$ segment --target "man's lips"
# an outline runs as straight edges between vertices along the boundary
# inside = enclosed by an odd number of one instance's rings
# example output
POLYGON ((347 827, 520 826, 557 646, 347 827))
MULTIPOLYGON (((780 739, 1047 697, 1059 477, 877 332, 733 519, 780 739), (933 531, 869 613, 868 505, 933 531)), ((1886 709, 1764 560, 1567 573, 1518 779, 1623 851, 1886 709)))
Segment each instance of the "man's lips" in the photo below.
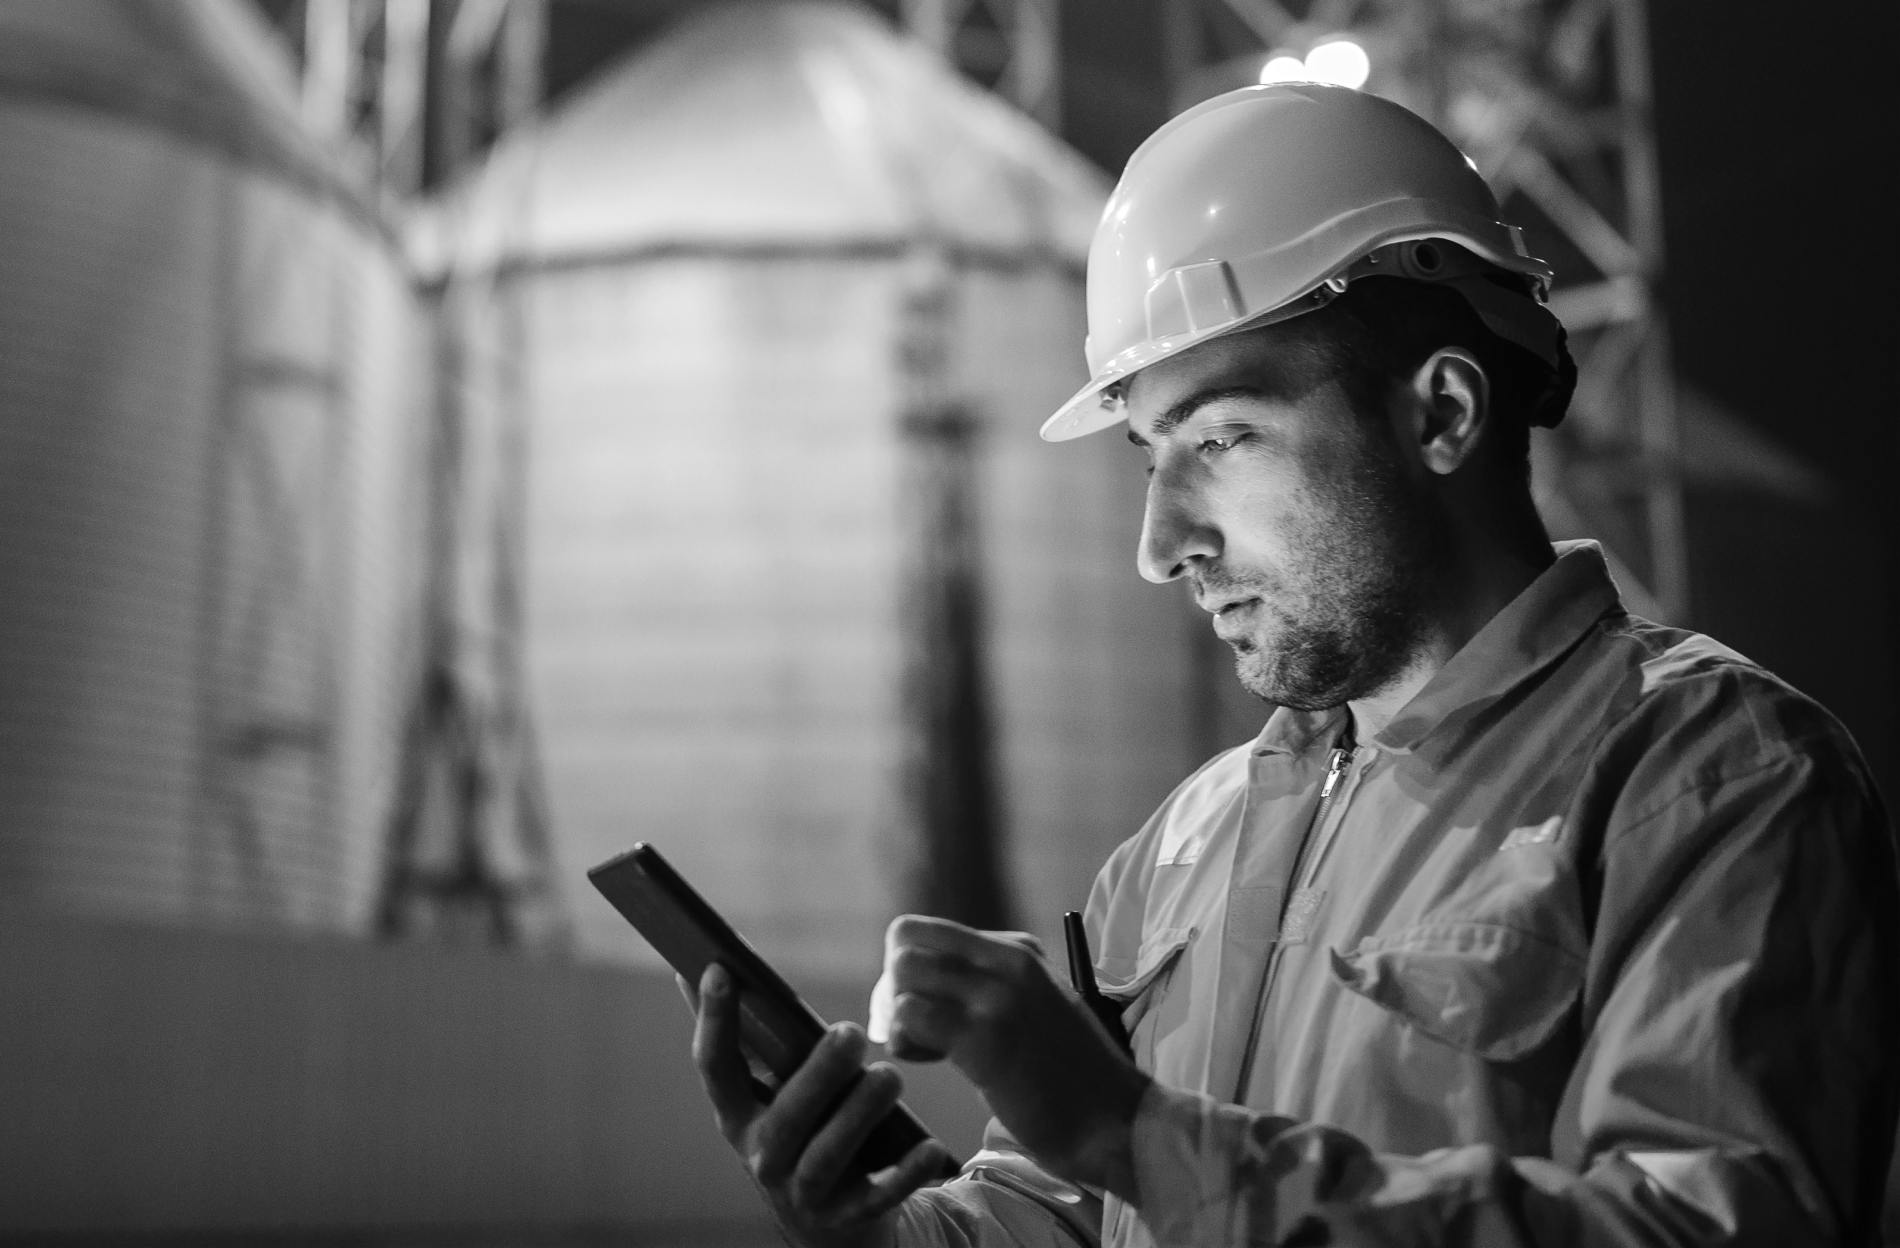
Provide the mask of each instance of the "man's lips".
POLYGON ((1205 604, 1213 614, 1213 628, 1216 634, 1224 640, 1246 633, 1252 623, 1256 612, 1261 604, 1259 599, 1249 597, 1205 604))

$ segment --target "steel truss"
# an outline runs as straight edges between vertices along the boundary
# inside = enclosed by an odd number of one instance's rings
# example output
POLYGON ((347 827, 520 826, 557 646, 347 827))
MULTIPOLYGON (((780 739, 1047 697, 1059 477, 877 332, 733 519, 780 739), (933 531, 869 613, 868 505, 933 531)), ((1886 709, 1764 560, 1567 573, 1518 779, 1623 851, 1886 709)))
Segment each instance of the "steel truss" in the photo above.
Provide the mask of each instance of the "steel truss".
POLYGON ((1507 219, 1524 226, 1534 253, 1552 260, 1559 272, 1551 304, 1568 329, 1581 377, 1570 417, 1553 438, 1535 440, 1539 505, 1558 534, 1602 536, 1632 608, 1675 623, 1687 620, 1689 587, 1674 376, 1657 284, 1663 265, 1663 239, 1644 0, 1314 0, 1303 5, 1264 0, 1164 0, 1170 84, 1176 111, 1216 92, 1254 81, 1269 51, 1302 53, 1316 41, 1348 32, 1368 50, 1374 70, 1365 88, 1405 103, 1441 126, 1472 158, 1503 201, 1507 219))
POLYGON ((1053 131, 1058 129, 1060 116, 1060 69, 1057 0, 901 0, 901 22, 917 38, 982 85, 990 88, 1053 131))
POLYGON ((345 149, 375 184, 399 198, 439 183, 509 127, 535 114, 540 102, 548 0, 288 0, 274 12, 275 23, 297 55, 301 74, 301 104, 311 129, 345 149))

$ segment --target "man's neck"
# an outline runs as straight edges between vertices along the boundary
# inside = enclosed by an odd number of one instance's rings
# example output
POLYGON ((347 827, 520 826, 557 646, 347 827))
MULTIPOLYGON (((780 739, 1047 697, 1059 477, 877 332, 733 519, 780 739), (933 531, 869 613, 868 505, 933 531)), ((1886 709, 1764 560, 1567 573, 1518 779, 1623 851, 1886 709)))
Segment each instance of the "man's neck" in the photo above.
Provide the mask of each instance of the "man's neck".
POLYGON ((1461 562, 1461 574, 1447 578, 1432 615, 1421 633, 1410 660, 1381 688, 1348 704, 1353 717, 1355 739, 1364 742, 1380 732, 1474 636, 1554 562, 1554 554, 1547 542, 1536 546, 1521 545, 1515 550, 1486 546, 1486 555, 1461 562))

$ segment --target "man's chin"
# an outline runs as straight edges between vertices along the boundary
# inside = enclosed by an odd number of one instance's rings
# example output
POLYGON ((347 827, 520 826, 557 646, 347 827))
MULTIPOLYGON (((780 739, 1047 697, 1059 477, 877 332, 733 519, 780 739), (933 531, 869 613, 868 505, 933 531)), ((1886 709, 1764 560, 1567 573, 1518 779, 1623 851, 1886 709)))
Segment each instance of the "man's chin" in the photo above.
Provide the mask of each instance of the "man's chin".
POLYGON ((1251 695, 1264 701, 1278 705, 1283 704, 1282 693, 1272 667, 1254 644, 1249 641, 1234 643, 1235 675, 1240 685, 1251 695))
POLYGON ((1349 673, 1334 673, 1347 679, 1322 679, 1320 673, 1289 671, 1285 662, 1274 662, 1276 656, 1249 641, 1246 645, 1234 644, 1236 677, 1245 691, 1265 702, 1302 712, 1323 711, 1339 706, 1354 696, 1349 673))

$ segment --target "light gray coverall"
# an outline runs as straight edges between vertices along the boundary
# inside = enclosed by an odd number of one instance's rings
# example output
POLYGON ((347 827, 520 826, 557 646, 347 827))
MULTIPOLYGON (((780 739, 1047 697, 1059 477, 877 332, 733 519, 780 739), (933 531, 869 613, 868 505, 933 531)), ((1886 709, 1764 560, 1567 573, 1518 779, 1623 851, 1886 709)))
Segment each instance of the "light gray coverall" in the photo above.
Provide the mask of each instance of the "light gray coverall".
POLYGON ((955 1181, 914 1195, 900 1213, 904 1245, 1346 1245, 1811 1245, 1873 1242, 1900 1098, 1900 889, 1891 830, 1853 741, 1817 704, 1711 639, 1627 615, 1594 543, 1562 543, 1558 561, 1491 622, 1374 738, 1343 741, 1348 713, 1276 710, 1255 742, 1219 755, 1188 779, 1100 871, 1086 912, 1103 991, 1126 1002, 1137 1061, 1156 1077, 1134 1123, 1135 1207, 1066 1185, 1036 1168, 993 1122, 987 1146, 955 1181))

